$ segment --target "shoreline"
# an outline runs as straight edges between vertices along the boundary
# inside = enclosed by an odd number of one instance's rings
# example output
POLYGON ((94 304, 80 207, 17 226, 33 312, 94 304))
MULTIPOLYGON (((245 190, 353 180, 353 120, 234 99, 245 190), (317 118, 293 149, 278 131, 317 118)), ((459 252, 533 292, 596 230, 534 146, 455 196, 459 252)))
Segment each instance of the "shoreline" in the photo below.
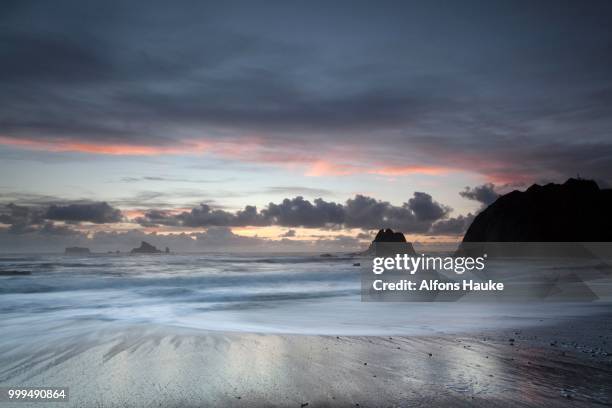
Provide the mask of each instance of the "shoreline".
MULTIPOLYGON (((417 406, 425 404, 439 406, 587 406, 612 403, 612 313, 589 316, 569 317, 556 325, 531 326, 443 335, 383 336, 345 336, 216 332, 150 325, 132 326, 123 330, 104 330, 61 345, 43 345, 36 353, 26 355, 4 351, 0 360, 1 386, 69 386, 71 399, 64 406, 130 407, 145 406, 185 407, 206 406, 254 407, 261 406, 366 406, 417 406)), ((21 407, 41 405, 19 402, 2 405, 21 407)))

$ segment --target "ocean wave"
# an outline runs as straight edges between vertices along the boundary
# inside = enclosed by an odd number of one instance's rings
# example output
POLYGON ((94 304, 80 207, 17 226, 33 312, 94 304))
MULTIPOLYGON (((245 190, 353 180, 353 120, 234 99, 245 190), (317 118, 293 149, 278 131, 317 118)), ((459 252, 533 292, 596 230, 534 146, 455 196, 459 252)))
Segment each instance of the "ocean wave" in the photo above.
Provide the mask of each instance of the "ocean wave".
MULTIPOLYGON (((452 304, 382 303, 361 302, 361 269, 353 266, 354 257, 284 256, 234 256, 213 254, 209 255, 183 255, 148 257, 117 256, 82 258, 77 261, 60 256, 39 256, 0 260, 0 271, 32 271, 29 275, 20 273, 0 277, 0 310, 3 316, 0 327, 3 332, 23 332, 23 338, 30 336, 58 335, 65 331, 78 332, 84 323, 104 325, 114 322, 158 324, 213 330, 330 334, 339 333, 367 334, 418 333, 435 321, 452 330, 489 325, 496 320, 505 321, 512 309, 523 305, 488 306, 452 304), (53 334, 45 334, 44 330, 54 330, 53 334)), ((529 265, 504 266, 503 273, 515 273, 518 267, 522 275, 530 273, 529 265)))

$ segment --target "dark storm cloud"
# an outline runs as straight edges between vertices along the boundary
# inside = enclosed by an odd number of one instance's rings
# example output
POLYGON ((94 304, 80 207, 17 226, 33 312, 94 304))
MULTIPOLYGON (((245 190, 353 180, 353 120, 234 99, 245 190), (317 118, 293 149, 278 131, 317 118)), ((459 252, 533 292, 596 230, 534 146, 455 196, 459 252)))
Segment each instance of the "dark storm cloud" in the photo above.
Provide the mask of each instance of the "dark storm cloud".
POLYGON ((180 225, 180 220, 173 216, 173 214, 167 211, 161 210, 147 210, 142 217, 137 217, 134 221, 139 224, 146 227, 159 226, 161 225, 166 226, 176 226, 180 225))
POLYGON ((273 224, 291 227, 296 227, 300 226, 307 227, 323 227, 333 225, 339 225, 344 222, 345 212, 342 205, 331 202, 327 202, 320 198, 316 199, 312 202, 303 198, 303 197, 299 196, 292 199, 284 199, 280 204, 270 203, 267 208, 262 210, 262 215, 264 219, 273 224))
POLYGON ((388 227, 408 233, 422 233, 428 231, 432 223, 438 219, 445 217, 448 212, 449 208, 432 200, 430 195, 416 191, 413 197, 401 206, 395 206, 387 202, 361 195, 357 195, 352 199, 347 200, 345 207, 346 219, 345 223, 347 227, 367 229, 378 229, 382 227, 388 227))
POLYGON ((451 209, 433 201, 431 195, 421 192, 415 192, 413 197, 408 202, 408 206, 414 214, 417 220, 424 221, 434 221, 445 217, 451 209))
POLYGON ((97 82, 108 76, 112 66, 109 61, 104 60, 103 55, 97 55, 81 39, 59 34, 44 36, 16 28, 0 32, 1 55, 3 62, 0 68, 0 75, 6 82, 17 83, 34 80, 40 83, 52 83, 97 82))
POLYGON ((174 213, 156 210, 146 212, 143 216, 134 220, 144 226, 162 225, 167 226, 199 227, 222 226, 227 227, 236 226, 270 226, 320 228, 345 228, 375 229, 389 227, 409 233, 425 233, 430 229, 433 223, 446 218, 451 208, 434 201, 430 195, 420 192, 415 192, 413 197, 401 206, 395 206, 388 202, 361 195, 357 195, 343 204, 326 201, 320 198, 310 201, 300 196, 290 199, 288 198, 279 203, 270 203, 259 212, 254 206, 247 206, 242 210, 234 212, 211 208, 208 204, 201 204, 188 212, 174 213))
MULTIPOLYGON (((343 228, 354 228, 364 230, 356 239, 369 239, 369 231, 389 228, 413 234, 448 235, 462 235, 473 220, 473 215, 450 217, 451 208, 436 201, 427 193, 417 192, 400 206, 363 195, 357 195, 343 203, 337 203, 319 198, 311 201, 300 196, 285 199, 278 203, 270 203, 261 210, 249 205, 238 211, 229 211, 214 207, 204 202, 188 211, 150 209, 141 216, 130 220, 124 218, 120 210, 104 202, 72 202, 55 198, 52 203, 44 203, 45 196, 27 195, 23 197, 27 205, 9 203, 0 206, 0 223, 9 226, 1 229, 3 234, 19 235, 36 234, 36 240, 46 236, 60 236, 72 239, 81 239, 83 233, 72 229, 69 224, 84 222, 107 224, 122 222, 134 222, 146 227, 203 228, 224 228, 254 226, 274 226, 290 228, 280 237, 288 238, 297 236, 294 227, 334 229, 343 228), (56 224, 52 221, 61 221, 66 225, 56 224)), ((495 186, 483 185, 461 191, 462 196, 482 202, 490 201, 495 186)), ((348 238, 343 244, 349 245, 348 238)), ((23 239, 17 241, 25 244, 23 239)))
POLYGON ((63 205, 51 205, 45 213, 44 218, 57 221, 76 222, 89 222, 99 224, 120 222, 122 219, 122 214, 120 210, 114 208, 105 202, 96 202, 92 203, 84 203, 63 205))
POLYGON ((27 196, 29 202, 35 201, 35 204, 20 205, 12 203, 0 204, 0 224, 8 225, 8 228, 0 228, 1 232, 10 235, 18 235, 37 234, 37 238, 55 236, 71 237, 82 234, 66 225, 58 225, 52 221, 60 221, 70 224, 85 222, 100 224, 110 224, 119 222, 123 220, 121 211, 104 202, 85 202, 71 203, 65 200, 53 200, 64 204, 44 203, 40 201, 46 196, 27 196))
POLYGON ((466 2, 323 2, 319 3, 253 2, 99 2, 93 5, 75 1, 3 2, 0 8, 0 136, 61 142, 72 139, 82 142, 173 146, 183 136, 216 138, 254 133, 263 135, 263 142, 271 148, 298 142, 317 153, 322 143, 377 147, 374 159, 401 162, 405 151, 445 164, 452 161, 457 167, 508 179, 517 174, 523 178, 554 177, 580 174, 607 179, 612 172, 612 144, 609 133, 612 126, 612 3, 605 1, 573 2, 470 1, 466 2))
MULTIPOLYGON (((359 194, 343 203, 336 203, 319 198, 311 201, 300 196, 293 198, 287 198, 279 203, 270 203, 264 208, 258 211, 255 206, 247 206, 242 210, 234 212, 214 208, 204 203, 188 211, 178 213, 160 210, 151 210, 133 221, 145 226, 179 226, 191 228, 217 226, 221 227, 268 226, 319 228, 356 228, 366 230, 376 230, 389 227, 406 233, 452 235, 460 235, 468 228, 475 216, 471 213, 466 216, 461 215, 450 218, 451 208, 434 200, 431 195, 423 192, 414 192, 412 197, 399 206, 377 199, 359 194)), ((483 203, 492 201, 498 197, 491 183, 471 188, 467 187, 458 194, 465 198, 483 203)), ((295 235, 295 231, 291 229, 283 236, 288 237, 295 235)), ((370 236, 366 234, 359 238, 370 236)))
POLYGON ((470 213, 466 216, 461 215, 452 218, 441 220, 433 224, 428 234, 435 235, 446 235, 459 236, 463 235, 471 224, 474 218, 473 214, 470 213))
POLYGON ((218 226, 258 226, 267 225, 268 223, 257 211, 255 206, 247 206, 242 210, 232 213, 227 211, 216 209, 212 209, 208 204, 202 204, 198 207, 194 208, 189 212, 184 212, 178 215, 177 217, 185 227, 218 226))
POLYGON ((121 211, 112 208, 106 203, 70 204, 66 206, 60 206, 53 204, 48 207, 10 204, 0 205, 0 224, 8 225, 7 233, 16 235, 33 233, 37 233, 46 236, 72 236, 80 233, 64 225, 57 225, 49 220, 64 221, 71 223, 85 221, 97 223, 113 223, 121 221, 121 211))
POLYGON ((465 189, 459 193, 462 197, 479 202, 484 206, 487 206, 493 203, 500 195, 495 191, 495 186, 491 183, 487 183, 482 185, 471 188, 466 186, 465 189))
POLYGON ((18 234, 30 232, 36 229, 35 225, 42 223, 44 219, 42 212, 36 208, 10 203, 0 207, 0 223, 9 225, 9 232, 11 233, 18 234))

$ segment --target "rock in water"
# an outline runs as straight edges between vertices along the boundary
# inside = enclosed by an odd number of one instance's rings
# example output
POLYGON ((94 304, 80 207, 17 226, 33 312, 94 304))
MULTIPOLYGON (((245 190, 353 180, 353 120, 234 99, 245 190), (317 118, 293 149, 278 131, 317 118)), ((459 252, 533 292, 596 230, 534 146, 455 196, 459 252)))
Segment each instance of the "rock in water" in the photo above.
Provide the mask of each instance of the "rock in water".
POLYGON ((83 247, 69 247, 65 248, 65 254, 68 255, 87 255, 91 253, 89 248, 83 247))
POLYGON ((401 232, 395 232, 390 229, 380 229, 369 247, 365 252, 366 255, 385 256, 391 256, 395 254, 401 254, 416 255, 412 244, 406 241, 404 234, 401 232))
POLYGON ((132 249, 131 252, 132 254, 139 253, 146 253, 150 254, 153 253, 157 254, 163 252, 154 246, 144 241, 142 241, 140 246, 141 247, 132 249))
POLYGON ((377 234, 373 242, 407 242, 403 233, 399 232, 395 232, 390 229, 380 229, 377 234))

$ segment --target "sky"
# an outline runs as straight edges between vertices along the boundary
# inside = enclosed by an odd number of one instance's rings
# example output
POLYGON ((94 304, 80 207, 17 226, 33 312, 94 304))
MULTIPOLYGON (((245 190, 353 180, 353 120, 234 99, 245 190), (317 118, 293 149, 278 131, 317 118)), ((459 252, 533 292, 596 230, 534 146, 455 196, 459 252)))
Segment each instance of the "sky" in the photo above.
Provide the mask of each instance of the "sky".
POLYGON ((403 231, 413 241, 443 242, 459 240, 474 216, 500 194, 535 183, 560 182, 579 174, 606 187, 612 182, 612 6, 609 1, 516 1, 356 1, 162 2, 2 1, 0 14, 0 251, 57 250, 74 243, 104 250, 125 249, 143 239, 195 251, 209 248, 348 249, 367 243, 378 228, 389 227, 403 231))

